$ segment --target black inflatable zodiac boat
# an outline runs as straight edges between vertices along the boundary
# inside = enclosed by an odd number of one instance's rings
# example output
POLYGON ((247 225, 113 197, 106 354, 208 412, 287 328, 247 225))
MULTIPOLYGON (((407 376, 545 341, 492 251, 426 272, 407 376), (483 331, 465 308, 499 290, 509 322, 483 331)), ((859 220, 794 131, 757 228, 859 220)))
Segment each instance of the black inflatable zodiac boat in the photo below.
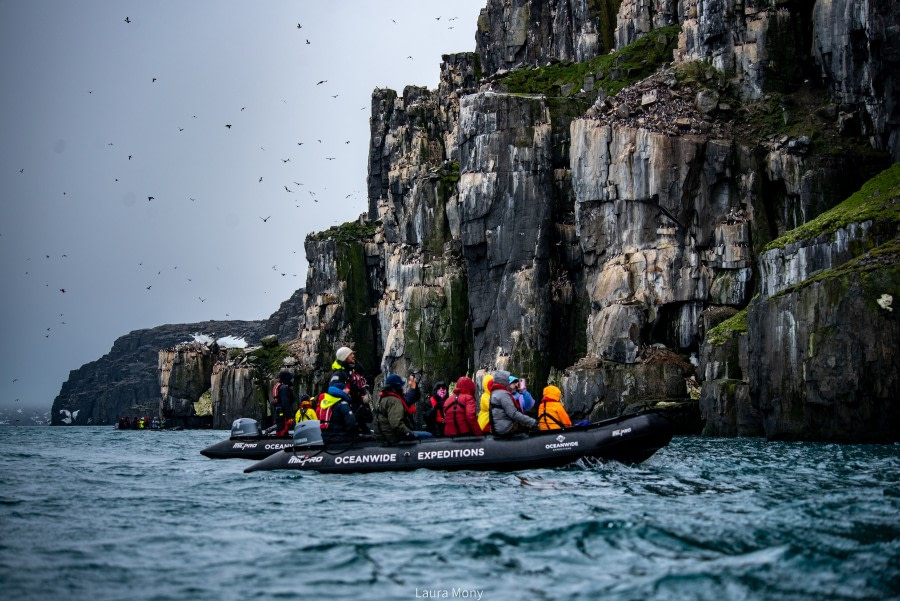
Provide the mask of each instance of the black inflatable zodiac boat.
POLYGON ((203 456, 215 459, 240 458, 246 459, 259 460, 285 448, 290 448, 294 444, 292 435, 280 436, 266 435, 262 430, 258 421, 250 418, 238 418, 232 424, 231 437, 208 447, 200 452, 203 456))
POLYGON ((245 472, 269 470, 308 470, 326 473, 397 471, 415 470, 421 468, 439 470, 487 470, 502 471, 563 466, 585 456, 631 464, 641 463, 670 442, 674 431, 671 421, 658 412, 619 417, 585 426, 520 435, 509 438, 476 437, 439 438, 400 443, 395 446, 385 446, 375 442, 365 442, 327 448, 323 446, 318 421, 303 422, 295 428, 293 444, 246 468, 245 472))

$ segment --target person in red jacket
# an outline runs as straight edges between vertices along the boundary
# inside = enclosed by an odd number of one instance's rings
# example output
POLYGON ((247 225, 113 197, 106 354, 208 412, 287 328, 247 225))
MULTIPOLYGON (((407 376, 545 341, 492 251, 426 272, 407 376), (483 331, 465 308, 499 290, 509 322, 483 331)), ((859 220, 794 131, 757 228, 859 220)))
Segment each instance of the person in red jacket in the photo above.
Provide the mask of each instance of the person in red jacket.
POLYGON ((473 380, 467 377, 460 377, 450 398, 444 402, 444 436, 475 435, 481 436, 483 433, 477 419, 478 403, 475 398, 476 386, 473 380))

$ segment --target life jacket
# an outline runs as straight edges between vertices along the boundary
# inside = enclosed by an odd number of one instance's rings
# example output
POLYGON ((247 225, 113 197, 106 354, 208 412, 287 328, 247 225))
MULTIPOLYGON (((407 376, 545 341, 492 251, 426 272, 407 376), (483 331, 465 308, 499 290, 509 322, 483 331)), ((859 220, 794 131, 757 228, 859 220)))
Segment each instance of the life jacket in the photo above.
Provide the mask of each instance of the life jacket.
POLYGON ((283 382, 277 381, 273 384, 272 393, 273 404, 280 404, 279 392, 283 382))
MULTIPOLYGON (((349 402, 349 397, 339 396, 331 394, 330 389, 329 392, 325 393, 317 412, 317 415, 320 422, 320 429, 324 430, 328 428, 331 420, 334 406, 339 402, 344 400, 349 402)), ((344 394, 342 390, 341 392, 342 396, 344 394)))
POLYGON ((329 405, 326 407, 323 402, 317 410, 317 417, 320 422, 320 429, 324 430, 327 429, 331 418, 333 405, 329 405))
POLYGON ((555 416, 547 411, 547 404, 546 400, 542 400, 539 407, 539 413, 538 420, 540 429, 544 430, 553 429, 562 429, 568 427, 555 416), (556 424, 557 428, 552 428, 547 420, 549 420, 556 424))

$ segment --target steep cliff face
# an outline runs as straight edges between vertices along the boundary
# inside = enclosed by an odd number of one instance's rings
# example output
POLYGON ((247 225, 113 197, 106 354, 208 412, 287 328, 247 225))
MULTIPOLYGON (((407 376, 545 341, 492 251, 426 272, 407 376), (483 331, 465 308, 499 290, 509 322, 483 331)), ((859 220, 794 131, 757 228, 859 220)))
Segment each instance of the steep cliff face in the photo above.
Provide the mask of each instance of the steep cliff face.
POLYGON ((891 304, 900 291, 900 233, 900 163, 894 164, 841 204, 771 244, 758 260, 764 277, 759 299, 749 306, 747 329, 750 348, 759 350, 749 356, 750 396, 759 409, 768 438, 804 438, 834 440, 895 441, 900 415, 896 400, 900 385, 896 369, 900 326, 891 304))
POLYGON ((210 349, 204 344, 191 343, 179 345, 159 352, 158 370, 161 399, 158 408, 151 414, 166 416, 175 424, 184 419, 195 416, 194 404, 210 387, 210 379, 216 358, 212 356, 210 349))
POLYGON ((870 442, 896 442, 900 411, 896 401, 900 385, 898 373, 900 329, 895 313, 877 302, 884 294, 894 299, 900 291, 899 246, 895 238, 891 248, 882 247, 840 268, 826 271, 812 281, 759 301, 751 307, 748 319, 749 344, 755 349, 771 351, 752 354, 750 365, 750 396, 761 412, 766 436, 771 439, 801 439, 870 442))
POLYGON ((482 92, 463 98, 460 122, 460 199, 461 241, 469 275, 469 299, 475 348, 475 360, 478 367, 517 365, 517 369, 534 369, 549 355, 549 323, 551 303, 549 248, 554 232, 551 201, 555 197, 552 160, 550 114, 543 99, 482 92))
POLYGON ((900 161, 900 60, 900 5, 890 0, 869 0, 862 2, 851 0, 818 0, 814 5, 812 16, 814 22, 812 50, 821 76, 837 103, 839 121, 844 129, 860 131, 871 138, 877 148, 890 150, 893 161, 900 161))
POLYGON ((499 71, 544 64, 550 60, 582 62, 612 49, 616 12, 623 0, 578 0, 562 2, 541 0, 489 0, 477 20, 476 46, 485 74, 492 75, 499 71))
POLYGON ((216 363, 213 368, 210 381, 213 412, 212 428, 229 428, 233 420, 239 417, 245 417, 265 421, 266 412, 260 401, 258 386, 254 379, 253 367, 245 365, 229 365, 225 363, 216 363))
POLYGON ((459 240, 461 224, 457 183, 460 178, 458 133, 460 97, 473 89, 478 68, 477 56, 471 54, 444 56, 440 88, 435 91, 408 86, 401 97, 391 90, 377 90, 373 93, 368 185, 369 207, 367 218, 308 237, 305 245, 309 264, 306 305, 300 321, 300 333, 290 346, 300 361, 302 387, 318 391, 327 379, 336 348, 351 343, 366 375, 372 379, 385 372, 434 371, 438 366, 459 374, 471 368, 472 339, 468 305, 467 277, 459 240))

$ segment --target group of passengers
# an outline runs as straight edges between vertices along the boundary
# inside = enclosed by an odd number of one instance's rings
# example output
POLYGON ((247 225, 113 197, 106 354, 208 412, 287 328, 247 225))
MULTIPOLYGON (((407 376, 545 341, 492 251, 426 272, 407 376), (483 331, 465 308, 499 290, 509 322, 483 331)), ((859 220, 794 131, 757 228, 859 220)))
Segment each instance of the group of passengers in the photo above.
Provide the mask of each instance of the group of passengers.
POLYGON ((152 419, 148 416, 136 416, 133 418, 130 416, 120 416, 116 429, 164 429, 166 425, 165 417, 154 416, 152 419))
POLYGON ((436 437, 480 436, 490 433, 495 436, 506 437, 525 432, 572 427, 572 422, 561 402, 561 389, 551 385, 544 388, 541 400, 536 402, 523 381, 502 369, 483 376, 481 396, 477 397, 476 383, 469 377, 460 377, 451 390, 443 380, 435 383, 427 400, 423 400, 417 375, 411 373, 406 379, 396 374, 387 374, 375 399, 369 396, 367 383, 356 362, 355 352, 347 346, 337 350, 327 391, 314 400, 307 396, 302 397, 294 419, 278 421, 278 415, 288 415, 286 408, 291 406, 293 392, 284 390, 290 388, 291 374, 283 371, 279 379, 284 386, 273 389, 273 405, 279 430, 289 427, 293 421, 319 420, 324 443, 335 444, 374 439, 386 444, 436 437))

